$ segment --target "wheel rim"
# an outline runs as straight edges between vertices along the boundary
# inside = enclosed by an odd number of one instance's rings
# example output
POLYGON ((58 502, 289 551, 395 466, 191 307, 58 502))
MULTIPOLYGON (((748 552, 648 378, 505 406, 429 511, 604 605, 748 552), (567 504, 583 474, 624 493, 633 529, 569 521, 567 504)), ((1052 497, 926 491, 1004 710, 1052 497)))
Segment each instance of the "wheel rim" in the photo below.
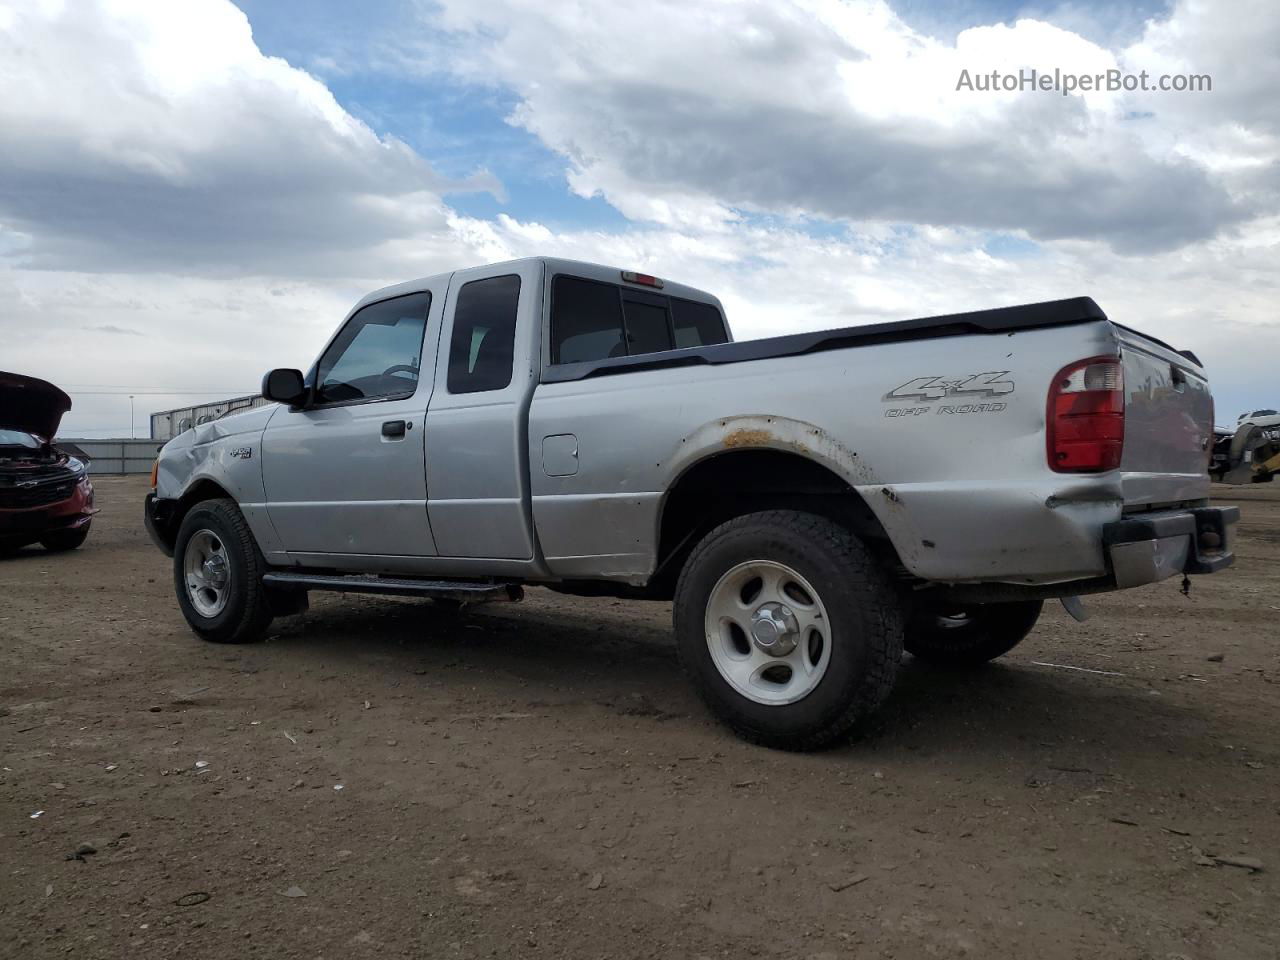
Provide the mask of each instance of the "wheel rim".
POLYGON ((216 617, 225 608, 230 594, 231 574, 229 558, 222 537, 209 529, 200 529, 188 540, 184 555, 184 580, 189 600, 197 613, 206 618, 216 617))
POLYGON ((712 590, 706 607, 705 627, 708 650, 718 671, 736 692, 757 703, 779 706, 796 702, 813 691, 825 675, 831 655, 831 625, 821 598, 811 584, 793 568, 775 561, 757 560, 738 564, 723 575, 712 590))

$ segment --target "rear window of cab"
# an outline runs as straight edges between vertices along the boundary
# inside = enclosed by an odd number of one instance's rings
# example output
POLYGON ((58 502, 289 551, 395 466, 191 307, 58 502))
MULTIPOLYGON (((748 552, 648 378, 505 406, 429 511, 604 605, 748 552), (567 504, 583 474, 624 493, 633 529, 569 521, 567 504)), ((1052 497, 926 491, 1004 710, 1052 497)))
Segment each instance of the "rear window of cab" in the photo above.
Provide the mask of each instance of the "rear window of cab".
POLYGON ((557 364, 587 362, 726 342, 728 338, 722 314, 714 305, 578 277, 557 274, 552 281, 550 363, 557 364))

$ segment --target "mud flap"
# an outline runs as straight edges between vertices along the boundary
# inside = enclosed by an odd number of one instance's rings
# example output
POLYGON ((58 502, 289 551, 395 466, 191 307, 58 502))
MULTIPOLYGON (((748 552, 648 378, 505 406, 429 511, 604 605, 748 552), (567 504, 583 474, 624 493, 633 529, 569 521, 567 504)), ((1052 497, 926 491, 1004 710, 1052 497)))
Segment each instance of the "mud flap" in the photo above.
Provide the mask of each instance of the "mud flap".
POLYGON ((1082 601, 1079 596, 1069 596, 1060 598, 1063 608, 1072 618, 1078 622, 1084 622, 1089 619, 1089 614, 1082 601))

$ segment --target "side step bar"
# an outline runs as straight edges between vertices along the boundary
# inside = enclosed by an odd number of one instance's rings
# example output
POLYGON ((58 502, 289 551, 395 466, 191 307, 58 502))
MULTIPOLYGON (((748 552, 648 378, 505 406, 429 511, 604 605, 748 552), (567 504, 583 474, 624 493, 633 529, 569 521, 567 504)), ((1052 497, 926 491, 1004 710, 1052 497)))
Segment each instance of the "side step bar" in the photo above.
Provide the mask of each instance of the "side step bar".
POLYGON ((338 575, 273 571, 263 575, 263 582, 269 586, 306 590, 320 590, 403 596, 413 596, 471 602, 502 600, 516 601, 523 598, 523 588, 518 584, 384 577, 369 575, 338 575))

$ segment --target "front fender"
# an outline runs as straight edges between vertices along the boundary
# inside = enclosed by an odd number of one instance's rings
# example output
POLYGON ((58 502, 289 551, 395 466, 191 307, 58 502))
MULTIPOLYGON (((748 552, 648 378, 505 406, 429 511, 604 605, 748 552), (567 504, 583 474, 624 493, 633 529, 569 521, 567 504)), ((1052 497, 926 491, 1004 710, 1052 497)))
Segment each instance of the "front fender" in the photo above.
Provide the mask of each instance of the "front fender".
MULTIPOLYGON (((278 407, 267 407, 201 425, 171 440, 160 452, 157 474, 156 500, 177 502, 185 505, 223 492, 237 503, 263 552, 268 553, 282 549, 267 513, 261 461, 262 438, 266 425, 278 407)), ((176 527, 186 509, 179 508, 171 521, 176 527)))

